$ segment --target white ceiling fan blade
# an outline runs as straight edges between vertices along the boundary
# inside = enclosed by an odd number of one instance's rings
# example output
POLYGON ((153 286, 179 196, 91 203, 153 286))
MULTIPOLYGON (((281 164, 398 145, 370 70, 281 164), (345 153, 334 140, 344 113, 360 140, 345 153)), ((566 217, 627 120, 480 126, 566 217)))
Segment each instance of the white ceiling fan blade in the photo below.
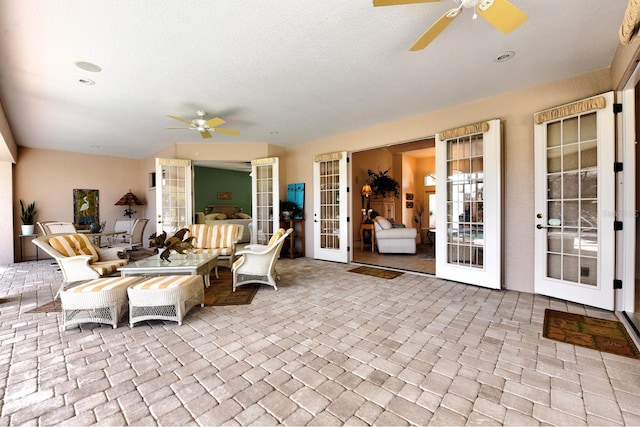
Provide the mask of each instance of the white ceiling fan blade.
POLYGON ((217 117, 210 119, 203 123, 205 124, 203 125, 213 128, 220 125, 225 123, 225 120, 224 120, 220 118, 217 117))
POLYGON ((221 133, 235 135, 239 135, 240 133, 240 131, 231 129, 220 128, 216 128, 212 130, 217 133, 221 133))
POLYGON ((192 125, 192 122, 176 116, 171 115, 167 115, 167 117, 174 119, 189 125, 192 125))
POLYGON ((204 130, 206 131, 200 131, 200 135, 203 136, 201 137, 207 139, 212 137, 212 134, 208 131, 204 130))
POLYGON ((496 28, 506 34, 514 30, 522 24, 528 19, 527 15, 507 0, 485 0, 477 6, 477 13, 485 19, 496 28))
POLYGON ((374 7, 383 6, 404 5, 405 4, 414 4, 432 2, 438 2, 442 0, 373 0, 373 5, 374 7))
POLYGON ((174 129, 185 130, 183 129, 189 130, 196 129, 192 127, 168 127, 164 129, 171 129, 176 130, 174 129))
POLYGON ((456 8, 448 11, 431 26, 414 44, 410 49, 412 51, 422 50, 436 38, 460 13, 461 9, 460 8, 456 8))

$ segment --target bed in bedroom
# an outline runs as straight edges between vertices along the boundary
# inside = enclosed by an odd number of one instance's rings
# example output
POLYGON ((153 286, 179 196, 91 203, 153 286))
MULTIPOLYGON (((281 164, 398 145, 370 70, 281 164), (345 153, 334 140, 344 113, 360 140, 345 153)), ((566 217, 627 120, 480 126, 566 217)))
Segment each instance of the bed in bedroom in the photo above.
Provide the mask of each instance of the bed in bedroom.
POLYGON ((209 205, 205 208, 205 212, 196 212, 196 222, 210 225, 223 224, 236 224, 243 225, 243 234, 240 240, 240 243, 250 243, 251 237, 251 232, 250 228, 252 221, 251 216, 241 211, 241 207, 234 205, 209 205))

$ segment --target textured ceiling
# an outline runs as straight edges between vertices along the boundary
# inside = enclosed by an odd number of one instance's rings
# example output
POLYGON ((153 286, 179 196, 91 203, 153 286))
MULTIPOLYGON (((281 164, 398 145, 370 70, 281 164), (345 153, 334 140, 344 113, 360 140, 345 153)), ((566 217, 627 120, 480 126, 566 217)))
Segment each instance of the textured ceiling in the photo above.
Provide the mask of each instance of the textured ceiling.
POLYGON ((447 10, 455 6, 453 1, 373 8, 371 0, 134 0, 1 0, 0 5, 0 97, 17 143, 24 146, 135 158, 143 158, 175 142, 218 142, 269 143, 286 147, 318 139, 608 67, 617 46, 617 30, 627 3, 623 0, 511 0, 530 17, 522 26, 506 36, 481 19, 473 20, 471 10, 466 10, 425 50, 410 53, 409 48, 420 35, 447 10), (196 131, 164 129, 181 123, 166 117, 167 113, 192 120, 199 109, 228 121, 222 126, 242 131, 239 137, 214 133, 212 139, 203 140, 196 131), (85 72, 74 64, 84 60, 103 67, 100 73, 85 72), (517 53, 512 60, 500 64, 493 59, 508 49, 517 53), (93 87, 78 83, 82 78, 95 80, 93 87))

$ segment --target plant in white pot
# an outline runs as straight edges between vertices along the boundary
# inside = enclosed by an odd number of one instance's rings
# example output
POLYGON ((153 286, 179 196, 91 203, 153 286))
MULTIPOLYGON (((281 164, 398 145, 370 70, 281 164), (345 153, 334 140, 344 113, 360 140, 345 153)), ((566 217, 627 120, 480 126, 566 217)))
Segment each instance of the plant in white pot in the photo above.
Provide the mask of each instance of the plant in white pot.
POLYGON ((22 229, 22 235, 30 235, 34 234, 35 216, 37 212, 35 206, 35 201, 25 206, 22 200, 20 200, 21 211, 22 229))

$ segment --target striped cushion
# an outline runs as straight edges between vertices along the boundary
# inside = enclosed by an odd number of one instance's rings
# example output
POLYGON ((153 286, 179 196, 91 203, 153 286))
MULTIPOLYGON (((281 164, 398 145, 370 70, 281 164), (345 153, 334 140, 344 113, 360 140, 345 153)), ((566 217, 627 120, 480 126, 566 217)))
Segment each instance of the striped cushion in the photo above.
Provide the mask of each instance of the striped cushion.
POLYGON ((196 277, 196 280, 200 276, 178 275, 171 275, 169 276, 159 276, 150 278, 132 286, 131 289, 139 290, 150 289, 169 289, 189 285, 196 277))
POLYGON ((112 278, 103 278, 95 279, 80 285, 65 290, 65 292, 70 293, 95 292, 112 290, 121 287, 125 287, 130 285, 135 282, 140 280, 140 277, 114 277, 112 278))
POLYGON ((196 249, 195 248, 194 253, 199 254, 206 254, 222 256, 227 255, 232 255, 234 251, 233 250, 232 248, 205 248, 203 249, 196 249))
POLYGON ((118 260, 104 261, 100 261, 92 263, 91 262, 89 266, 97 272, 102 276, 111 274, 116 272, 118 268, 127 264, 128 262, 126 259, 122 260, 118 260))
POLYGON ((67 257, 82 255, 90 255, 91 258, 90 262, 95 262, 99 260, 99 256, 95 247, 86 235, 82 234, 68 234, 54 237, 49 240, 50 245, 63 255, 67 257))
POLYGON ((192 224, 188 226, 190 235, 196 238, 193 244, 195 249, 232 248, 238 239, 239 225, 235 224, 208 225, 206 224, 192 224))
POLYGON ((273 234, 268 243, 267 247, 269 247, 269 248, 281 237, 285 234, 285 230, 281 228, 280 228, 273 234))

